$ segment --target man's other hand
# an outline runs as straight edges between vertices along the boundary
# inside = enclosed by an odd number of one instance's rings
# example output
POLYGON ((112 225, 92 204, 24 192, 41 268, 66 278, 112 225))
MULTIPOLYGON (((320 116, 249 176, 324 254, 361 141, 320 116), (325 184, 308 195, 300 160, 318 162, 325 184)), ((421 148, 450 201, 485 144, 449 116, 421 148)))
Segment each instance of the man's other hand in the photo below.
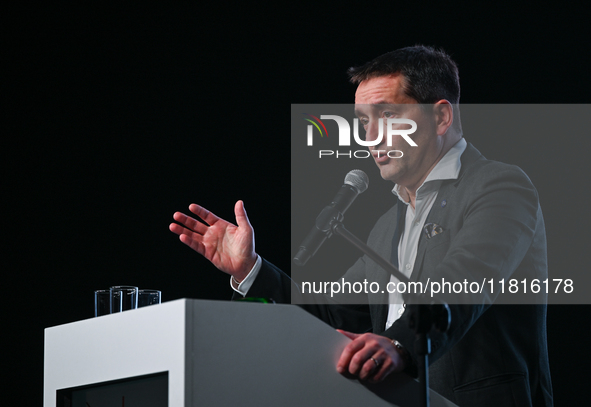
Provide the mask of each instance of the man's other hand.
POLYGON ((367 380, 371 382, 380 382, 387 376, 392 373, 404 371, 405 365, 404 361, 396 347, 389 338, 371 333, 357 334, 341 330, 336 330, 352 340, 344 349, 337 364, 337 371, 342 374, 351 374, 358 377, 361 380, 367 380))

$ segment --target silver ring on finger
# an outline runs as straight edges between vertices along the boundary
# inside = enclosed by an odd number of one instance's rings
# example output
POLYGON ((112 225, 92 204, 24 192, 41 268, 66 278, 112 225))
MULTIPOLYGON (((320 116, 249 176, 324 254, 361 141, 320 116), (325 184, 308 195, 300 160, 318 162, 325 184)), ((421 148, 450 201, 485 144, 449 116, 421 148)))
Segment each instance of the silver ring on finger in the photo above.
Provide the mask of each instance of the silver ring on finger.
POLYGON ((375 364, 377 369, 380 365, 380 364, 375 358, 371 357, 370 358, 375 364))

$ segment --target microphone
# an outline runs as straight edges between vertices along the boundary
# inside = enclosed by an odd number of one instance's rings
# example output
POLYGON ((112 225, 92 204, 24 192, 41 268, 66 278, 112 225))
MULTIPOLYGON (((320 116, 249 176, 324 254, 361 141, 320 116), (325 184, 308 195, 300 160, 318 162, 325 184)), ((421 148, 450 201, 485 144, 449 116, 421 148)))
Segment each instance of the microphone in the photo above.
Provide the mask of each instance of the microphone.
POLYGON ((344 183, 330 204, 324 208, 316 219, 315 225, 301 244, 298 252, 294 258, 294 263, 299 266, 303 266, 318 250, 327 238, 331 237, 332 233, 332 227, 335 222, 342 222, 345 212, 360 193, 362 193, 368 188, 369 182, 368 176, 361 170, 352 170, 346 175, 344 183))

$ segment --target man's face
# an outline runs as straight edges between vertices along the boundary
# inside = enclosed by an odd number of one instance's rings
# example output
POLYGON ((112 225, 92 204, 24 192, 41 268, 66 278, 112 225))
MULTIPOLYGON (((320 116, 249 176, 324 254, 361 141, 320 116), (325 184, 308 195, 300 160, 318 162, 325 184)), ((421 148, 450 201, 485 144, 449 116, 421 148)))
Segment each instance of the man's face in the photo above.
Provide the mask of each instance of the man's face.
MULTIPOLYGON (((404 94, 403 85, 404 77, 400 73, 395 75, 372 78, 359 83, 355 96, 356 114, 366 130, 366 140, 376 140, 379 129, 379 120, 383 121, 383 139, 378 145, 369 147, 370 150, 383 178, 406 187, 412 187, 428 173, 437 154, 437 137, 433 117, 426 115, 417 101, 404 94), (402 118, 414 120, 417 125, 417 130, 410 136, 418 146, 413 148, 400 136, 396 135, 392 136, 392 146, 387 146, 387 126, 385 121, 390 118, 402 118), (403 152, 403 158, 388 158, 387 151, 398 150, 403 152)), ((391 153, 391 157, 398 157, 400 153, 391 153)), ((403 129, 408 129, 409 125, 400 125, 403 129)))

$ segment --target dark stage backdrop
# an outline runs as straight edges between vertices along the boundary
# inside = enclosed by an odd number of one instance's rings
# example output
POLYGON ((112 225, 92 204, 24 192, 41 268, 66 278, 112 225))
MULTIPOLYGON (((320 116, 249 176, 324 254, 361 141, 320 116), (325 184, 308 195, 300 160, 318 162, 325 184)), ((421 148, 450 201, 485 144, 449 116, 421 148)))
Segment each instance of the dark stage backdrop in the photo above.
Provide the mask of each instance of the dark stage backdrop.
MULTIPOLYGON (((234 201, 243 199, 256 233, 257 252, 287 271, 291 268, 290 229, 290 158, 289 109, 291 103, 352 103, 355 88, 347 82, 345 70, 390 50, 419 43, 444 47, 459 62, 463 103, 590 103, 589 50, 579 42, 589 37, 583 13, 565 8, 535 12, 530 7, 493 10, 445 5, 438 9, 422 10, 390 3, 371 10, 368 5, 342 3, 338 8, 291 7, 283 13, 212 6, 112 8, 85 5, 26 7, 6 11, 1 27, 4 55, 2 59, 3 145, 2 289, 5 349, 2 353, 3 383, 28 406, 42 403, 43 328, 91 317, 93 312, 92 290, 122 284, 161 289, 165 301, 181 298, 229 299, 231 292, 227 277, 178 241, 167 229, 174 213, 195 202, 232 221, 234 201)), ((589 177, 587 130, 577 134, 556 134, 556 138, 540 140, 533 134, 521 135, 499 134, 489 139, 472 139, 485 156, 521 166, 538 186, 547 224, 550 268, 565 270, 587 269, 589 177)), ((556 405, 582 405, 590 352, 586 345, 590 306, 554 306, 549 309, 548 330, 556 405)))

